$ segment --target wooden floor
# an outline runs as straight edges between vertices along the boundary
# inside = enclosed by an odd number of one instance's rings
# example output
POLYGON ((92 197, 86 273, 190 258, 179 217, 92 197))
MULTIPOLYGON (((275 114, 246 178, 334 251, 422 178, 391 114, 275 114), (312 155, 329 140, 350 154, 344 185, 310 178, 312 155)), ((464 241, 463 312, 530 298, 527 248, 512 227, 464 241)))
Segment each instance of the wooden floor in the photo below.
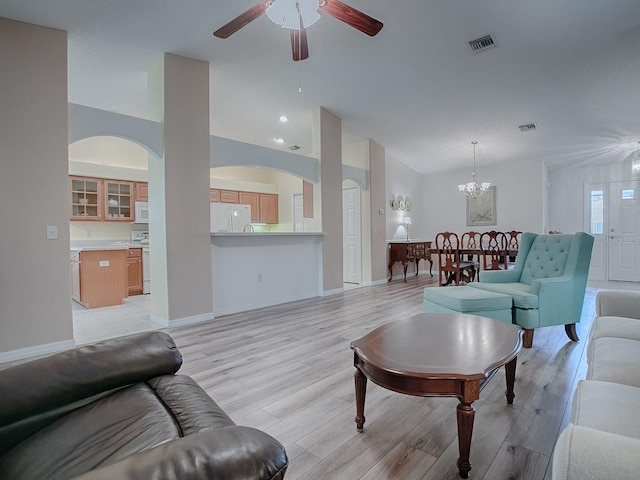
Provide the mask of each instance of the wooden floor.
MULTIPOLYGON (((435 285, 435 276, 421 275, 408 279, 407 284, 399 280, 383 285, 354 289, 329 297, 311 299, 218 318, 212 324, 170 329, 184 357, 184 364, 180 372, 194 377, 232 418, 236 423, 262 429, 277 438, 286 448, 290 461, 287 479, 316 479, 345 480, 368 479, 459 479, 456 463, 458 452, 455 408, 458 402, 455 398, 419 398, 393 393, 368 381, 365 430, 361 433, 356 432, 353 375, 353 354, 348 345, 377 326, 421 312, 423 287, 435 285)), ((469 479, 547 480, 551 478, 550 460, 556 437, 567 421, 572 393, 578 380, 584 378, 586 370, 584 348, 593 317, 596 288, 588 288, 582 318, 577 329, 581 342, 568 341, 562 326, 544 328, 535 332, 533 349, 523 350, 518 359, 515 400, 512 406, 506 404, 503 368, 488 382, 474 406, 476 410, 471 457, 472 468, 469 479)))

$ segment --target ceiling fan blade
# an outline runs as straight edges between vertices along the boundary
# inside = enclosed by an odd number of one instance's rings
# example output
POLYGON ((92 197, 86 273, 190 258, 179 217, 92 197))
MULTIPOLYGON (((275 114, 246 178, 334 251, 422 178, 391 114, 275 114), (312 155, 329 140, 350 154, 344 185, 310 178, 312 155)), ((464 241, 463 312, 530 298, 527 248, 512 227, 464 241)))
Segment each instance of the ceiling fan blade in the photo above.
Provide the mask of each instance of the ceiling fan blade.
POLYGON ((264 14, 266 10, 264 1, 262 1, 238 16, 214 32, 213 35, 219 38, 227 38, 252 21, 264 14))
POLYGON ((324 5, 319 5, 319 11, 327 14, 339 20, 344 22, 353 27, 370 36, 374 36, 383 28, 383 23, 348 5, 338 0, 324 0, 324 5))
POLYGON ((296 61, 307 59, 309 57, 307 37, 306 30, 302 25, 299 30, 290 29, 290 33, 291 43, 293 60, 296 61))

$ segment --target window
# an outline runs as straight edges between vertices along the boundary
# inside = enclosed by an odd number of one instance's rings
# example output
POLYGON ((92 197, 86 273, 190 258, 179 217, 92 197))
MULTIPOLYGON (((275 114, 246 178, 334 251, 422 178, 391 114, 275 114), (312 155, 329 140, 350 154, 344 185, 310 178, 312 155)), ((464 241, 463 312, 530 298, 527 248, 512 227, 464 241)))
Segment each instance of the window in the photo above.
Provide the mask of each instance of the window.
POLYGON ((624 200, 633 200, 635 195, 633 194, 635 193, 634 189, 623 189, 621 193, 621 199, 624 200))
MULTIPOLYGON (((604 204, 603 200, 604 194, 603 190, 592 190, 590 196, 590 234, 604 234, 604 204)), ((624 192, 623 197, 624 199, 624 192)))

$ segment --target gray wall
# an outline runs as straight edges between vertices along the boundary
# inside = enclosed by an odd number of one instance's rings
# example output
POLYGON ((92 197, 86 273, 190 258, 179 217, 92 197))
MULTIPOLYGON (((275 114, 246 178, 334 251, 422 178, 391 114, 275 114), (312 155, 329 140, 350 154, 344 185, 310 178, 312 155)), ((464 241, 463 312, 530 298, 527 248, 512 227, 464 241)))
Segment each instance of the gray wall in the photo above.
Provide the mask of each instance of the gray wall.
POLYGON ((22 23, 0 18, 0 167, 0 218, 2 225, 0 234, 0 352, 38 347, 37 351, 31 350, 31 354, 44 353, 73 345, 73 333, 70 294, 67 116, 67 32, 22 23), (57 240, 46 240, 46 229, 48 225, 57 227, 57 240))

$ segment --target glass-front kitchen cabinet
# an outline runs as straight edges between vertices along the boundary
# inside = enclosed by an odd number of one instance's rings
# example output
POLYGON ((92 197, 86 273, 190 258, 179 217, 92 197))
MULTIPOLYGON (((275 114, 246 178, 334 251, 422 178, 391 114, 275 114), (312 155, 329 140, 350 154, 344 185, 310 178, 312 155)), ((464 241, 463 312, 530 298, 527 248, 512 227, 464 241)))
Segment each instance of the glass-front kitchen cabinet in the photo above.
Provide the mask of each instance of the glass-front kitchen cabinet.
POLYGON ((73 176, 69 176, 70 190, 70 220, 133 222, 134 217, 134 182, 73 176))
POLYGON ((82 177, 69 177, 70 191, 70 220, 82 220, 101 221, 103 218, 103 208, 102 189, 103 183, 102 179, 82 177))

